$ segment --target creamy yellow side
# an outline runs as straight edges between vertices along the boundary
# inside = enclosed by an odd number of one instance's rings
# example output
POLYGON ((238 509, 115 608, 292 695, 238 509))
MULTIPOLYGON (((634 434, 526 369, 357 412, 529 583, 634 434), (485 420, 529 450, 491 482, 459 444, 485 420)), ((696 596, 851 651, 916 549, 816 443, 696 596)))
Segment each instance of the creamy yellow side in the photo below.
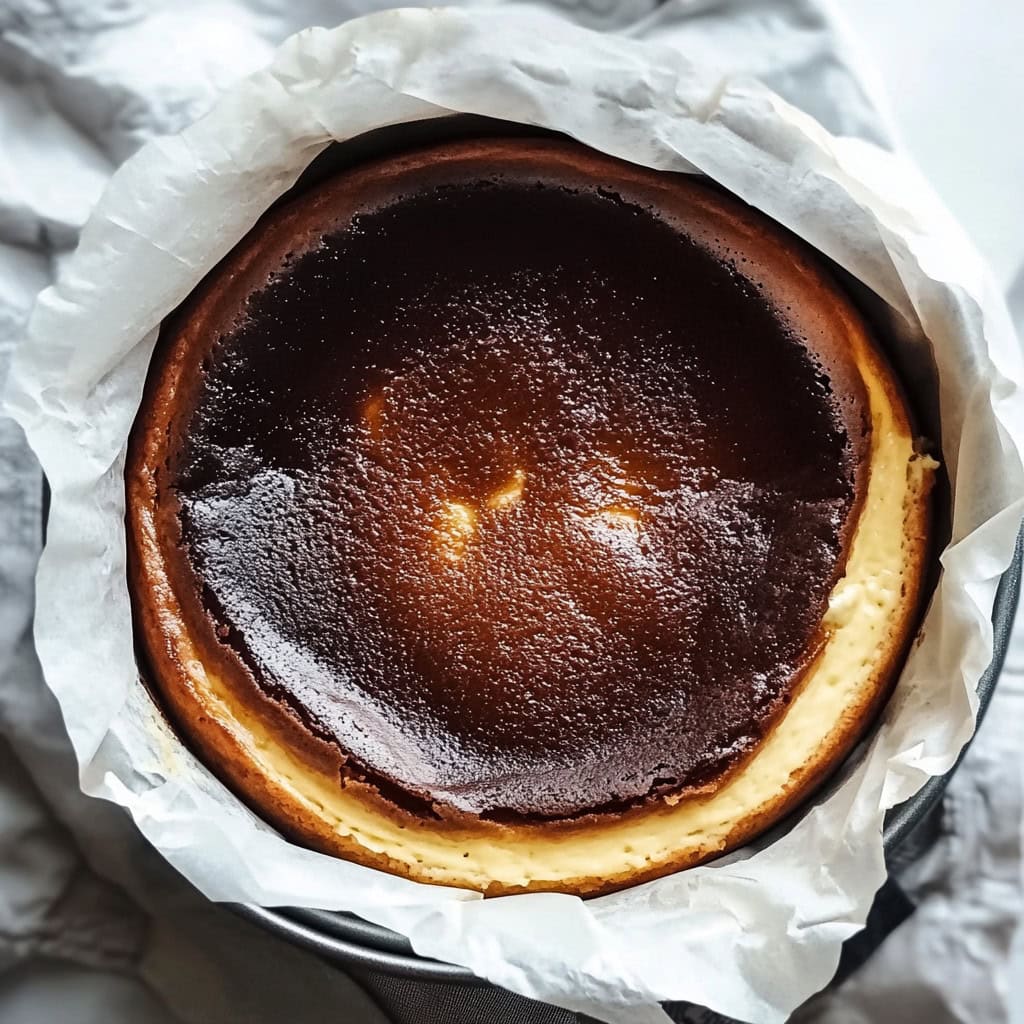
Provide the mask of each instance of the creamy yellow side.
MULTIPOLYGON (((870 356, 861 360, 873 423, 870 468, 865 500, 850 549, 845 576, 833 589, 825 622, 830 636, 785 715, 746 766, 712 796, 659 804, 640 814, 563 831, 519 828, 510 833, 485 823, 459 830, 406 827, 376 811, 357 791, 339 786, 337 778, 314 773, 239 703, 223 680, 208 672, 193 651, 178 650, 199 698, 245 750, 253 766, 339 835, 408 866, 417 877, 463 885, 517 887, 582 878, 608 878, 678 860, 688 852, 701 857, 721 850, 738 822, 768 810, 798 781, 801 768, 823 747, 830 749, 830 734, 822 734, 823 723, 835 723, 836 735, 842 735, 841 722, 859 708, 880 657, 888 648, 893 623, 904 614, 901 572, 912 558, 904 525, 936 464, 914 454, 912 439, 894 413, 884 384, 870 356)), ((187 638, 179 637, 181 646, 191 646, 187 638)))

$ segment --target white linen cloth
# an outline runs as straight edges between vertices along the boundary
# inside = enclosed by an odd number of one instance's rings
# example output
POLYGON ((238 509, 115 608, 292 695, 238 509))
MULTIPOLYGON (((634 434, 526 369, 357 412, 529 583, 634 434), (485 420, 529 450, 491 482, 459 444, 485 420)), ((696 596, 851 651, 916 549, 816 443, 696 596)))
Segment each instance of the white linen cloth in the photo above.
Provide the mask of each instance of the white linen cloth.
MULTIPOLYGON (((369 1022, 385 1019, 343 974, 270 938, 196 896, 146 847, 117 809, 80 797, 56 705, 40 679, 30 643, 31 578, 38 549, 41 493, 38 473, 12 424, 0 419, 0 735, 0 891, 0 1020, 244 1021, 317 1020, 331 1007, 338 1019, 369 1022)), ((164 3, 9 1, 0 16, 0 375, 32 299, 68 247, 113 167, 149 136, 179 129, 203 111, 220 89, 265 61, 280 38, 307 24, 332 24, 385 3, 266 0, 164 3)), ((1016 736, 1024 719, 1024 643, 1019 632, 992 713, 951 791, 942 839, 905 881, 922 895, 918 911, 841 991, 804 1010, 807 1018, 839 1022, 889 1019, 897 1005, 901 1021, 997 1021, 1006 1017, 1007 956, 1020 905, 1021 759, 1016 736)), ((654 12, 646 0, 618 4, 589 0, 566 12, 591 26, 661 38, 708 62, 753 73, 836 132, 885 142, 891 135, 877 96, 851 63, 849 44, 831 30, 816 3, 679 0, 654 12)))

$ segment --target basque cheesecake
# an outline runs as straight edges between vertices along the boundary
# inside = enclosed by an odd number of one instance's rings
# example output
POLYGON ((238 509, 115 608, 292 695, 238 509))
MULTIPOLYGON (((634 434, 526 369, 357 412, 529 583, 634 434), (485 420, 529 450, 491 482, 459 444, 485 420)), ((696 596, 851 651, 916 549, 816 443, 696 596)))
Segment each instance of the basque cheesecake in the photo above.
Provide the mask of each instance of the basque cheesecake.
POLYGON ((745 842, 779 820, 831 772, 864 733, 890 690, 916 623, 928 547, 929 489, 936 462, 918 452, 903 394, 858 310, 811 249, 763 215, 698 177, 652 171, 556 139, 484 139, 445 144, 350 168, 268 213, 163 326, 127 454, 126 477, 130 583, 142 669, 177 728, 201 759, 261 817, 305 845, 414 879, 502 894, 541 889, 595 895, 693 865, 745 842))

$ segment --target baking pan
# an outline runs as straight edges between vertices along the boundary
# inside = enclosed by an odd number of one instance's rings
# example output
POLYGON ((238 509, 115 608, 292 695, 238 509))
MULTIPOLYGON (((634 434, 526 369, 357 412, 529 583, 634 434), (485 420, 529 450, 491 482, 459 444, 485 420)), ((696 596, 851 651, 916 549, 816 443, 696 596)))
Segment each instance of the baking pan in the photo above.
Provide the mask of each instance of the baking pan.
MULTIPOLYGON (((243 917, 300 948, 342 965, 420 981, 471 984, 488 984, 466 968, 417 956, 405 937, 349 914, 297 908, 265 908, 250 904, 230 904, 231 908, 243 917)), ((314 160, 279 204, 347 167, 406 148, 470 136, 551 135, 556 134, 531 127, 472 115, 451 115, 422 122, 389 126, 329 147, 314 160)), ((1019 597, 1024 537, 1022 530, 1012 562, 1000 581, 993 609, 993 659, 978 684, 979 720, 985 714, 1005 659, 1019 597)), ((936 808, 946 787, 966 753, 966 746, 955 766, 947 775, 930 779, 915 796, 886 815, 883 838, 887 862, 892 862, 908 839, 936 808)), ((761 846, 786 830, 800 814, 799 810, 760 841, 761 846)), ((43 481, 43 524, 44 534, 50 494, 43 481)), ((925 421, 924 426, 938 436, 936 425, 925 421)), ((873 321, 871 308, 861 308, 873 321)))
MULTIPOLYGON (((266 908, 251 904, 227 904, 234 912, 294 945, 337 964, 417 981, 489 985, 466 968, 417 956, 406 937, 347 913, 298 908, 266 908)), ((330 147, 316 159, 279 202, 283 202, 347 166, 403 148, 467 136, 550 135, 554 133, 487 118, 468 115, 454 115, 419 123, 390 126, 330 147)), ((1010 566, 1002 576, 993 605, 993 659, 978 683, 979 725, 988 707, 1008 650, 1020 592, 1024 541, 1022 528, 1010 566)), ((969 742, 948 774, 932 778, 911 799, 889 811, 884 823, 883 842, 887 863, 892 863, 908 839, 932 814, 969 748, 969 742)), ((45 543, 50 494, 46 479, 42 480, 42 536, 45 543)), ((799 809, 790 819, 771 831, 769 840, 782 833, 802 814, 799 809)))

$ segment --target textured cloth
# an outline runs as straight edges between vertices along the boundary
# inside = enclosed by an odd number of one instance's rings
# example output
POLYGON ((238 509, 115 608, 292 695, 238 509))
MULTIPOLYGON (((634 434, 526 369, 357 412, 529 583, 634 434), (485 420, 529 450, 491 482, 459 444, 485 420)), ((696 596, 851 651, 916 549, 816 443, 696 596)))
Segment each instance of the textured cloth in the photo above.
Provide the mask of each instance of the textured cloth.
MULTIPOLYGON (((31 645, 32 575, 40 544, 42 490, 38 471, 14 424, 0 417, 0 1020, 19 1022, 311 1022, 325 1019, 370 1024, 390 1019, 411 1024, 569 1024, 575 1016, 490 988, 450 988, 367 975, 352 978, 203 900, 147 847, 118 808, 81 797, 56 703, 43 684, 31 645)), ((223 87, 265 62, 284 35, 310 24, 330 25, 388 3, 371 0, 6 0, 0 17, 0 383, 33 297, 68 250, 113 168, 149 137, 178 130, 203 112, 223 87)), ((1006 959, 1020 906, 1021 723, 1024 719, 1024 643, 1019 630, 991 714, 944 803, 929 852, 904 869, 881 908, 880 932, 899 925, 876 955, 837 989, 799 1011, 800 1020, 849 1023, 898 1019, 909 1022, 1005 1020, 1006 959)), ((677 0, 655 10, 653 0, 581 0, 562 4, 567 14, 595 28, 660 39, 698 60, 756 75, 839 134, 857 135, 885 144, 892 137, 879 100, 854 68, 849 45, 808 0, 677 0)), ((673 1015, 689 1022, 721 1019, 700 1010, 679 1008, 673 1015)), ((1010 298, 1024 323, 1024 275, 1010 298)))

